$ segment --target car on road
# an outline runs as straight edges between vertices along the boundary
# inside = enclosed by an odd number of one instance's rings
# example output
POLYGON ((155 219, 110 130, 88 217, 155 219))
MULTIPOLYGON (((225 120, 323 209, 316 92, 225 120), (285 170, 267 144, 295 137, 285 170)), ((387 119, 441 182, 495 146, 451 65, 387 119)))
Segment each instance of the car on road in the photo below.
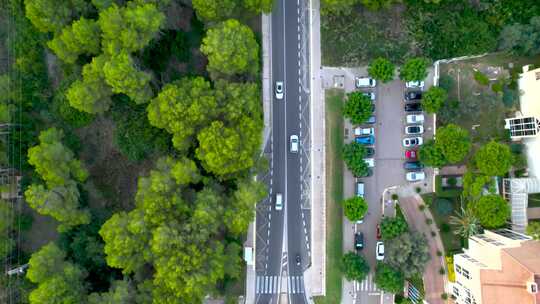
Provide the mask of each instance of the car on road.
POLYGON ((422 92, 420 91, 409 91, 404 94, 405 101, 418 101, 422 99, 422 92))
POLYGON ((381 239, 381 235, 380 224, 377 224, 376 229, 376 236, 378 240, 381 239))
POLYGON ((360 127, 356 127, 354 130, 354 135, 357 136, 370 135, 374 135, 374 128, 372 127, 364 128, 360 127))
POLYGON ((365 198, 364 197, 364 183, 362 182, 357 182, 356 185, 356 196, 359 197, 365 198))
POLYGON ((275 94, 276 98, 280 100, 283 99, 284 95, 284 85, 282 81, 277 81, 275 84, 275 94))
POLYGON ((376 80, 368 77, 356 77, 355 80, 355 86, 358 88, 372 88, 376 86, 376 80))
POLYGON ((363 95, 367 97, 373 102, 375 102, 376 98, 376 96, 374 92, 363 92, 363 95))
POLYGON ((405 158, 408 159, 413 160, 417 159, 417 151, 415 150, 406 150, 405 153, 405 158))
POLYGON ((411 114, 406 116, 406 120, 408 124, 423 123, 424 121, 424 115, 422 114, 411 114))
POLYGON ((416 170, 424 168, 424 165, 418 161, 409 161, 404 163, 404 169, 409 170, 416 170))
POLYGON ((364 158, 363 160, 365 161, 369 168, 371 168, 375 167, 375 159, 373 158, 364 158))
POLYGON ((366 155, 364 156, 369 157, 373 157, 375 154, 375 149, 371 147, 366 147, 366 155))
POLYGON ((301 258, 299 254, 296 254, 295 261, 296 261, 296 265, 299 266, 301 263, 301 258))
POLYGON ((422 111, 422 108, 421 103, 407 103, 406 105, 405 103, 404 110, 407 112, 417 112, 422 111))
POLYGON ((375 142, 375 137, 372 135, 367 135, 369 136, 364 136, 356 137, 355 140, 358 143, 365 145, 373 145, 375 142))
POLYGON ((380 261, 384 260, 384 243, 382 241, 378 241, 376 244, 376 260, 380 261))
POLYGON ((278 211, 282 210, 283 208, 283 197, 281 193, 277 193, 275 199, 275 210, 278 211))
POLYGON ((423 82, 425 81, 408 81, 410 82, 406 82, 406 84, 405 84, 407 88, 418 88, 423 89, 425 83, 423 82))
POLYGON ((422 171, 414 171, 412 172, 407 172, 406 175, 406 180, 412 182, 421 181, 425 179, 425 173, 422 171))
POLYGON ((422 137, 413 137, 409 138, 404 138, 403 141, 403 146, 406 147, 411 147, 418 146, 423 144, 423 140, 422 137))
POLYGON ((376 121, 376 117, 373 115, 371 115, 366 122, 366 124, 374 124, 376 121))
POLYGON ((424 129, 422 125, 413 125, 409 126, 406 126, 405 129, 405 134, 420 134, 424 133, 424 129))
POLYGON ((297 135, 291 135, 290 138, 290 152, 293 153, 297 153, 299 149, 299 139, 297 135))
POLYGON ((360 251, 361 250, 364 248, 364 236, 362 232, 358 232, 360 233, 355 233, 354 239, 355 245, 356 250, 360 251))

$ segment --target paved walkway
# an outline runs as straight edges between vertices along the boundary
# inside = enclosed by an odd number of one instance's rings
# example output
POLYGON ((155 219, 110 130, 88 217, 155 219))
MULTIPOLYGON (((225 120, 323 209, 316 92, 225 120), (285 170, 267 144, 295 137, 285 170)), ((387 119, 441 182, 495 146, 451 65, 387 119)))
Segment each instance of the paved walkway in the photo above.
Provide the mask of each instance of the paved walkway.
POLYGON ((424 203, 421 197, 415 193, 412 196, 400 197, 399 204, 411 228, 425 235, 428 241, 429 250, 431 258, 427 265, 423 276, 425 292, 425 300, 431 304, 442 304, 446 302, 441 299, 441 294, 445 292, 445 287, 447 283, 447 276, 439 274, 439 270, 442 266, 445 270, 444 251, 441 240, 436 228, 435 224, 429 225, 426 222, 426 217, 433 218, 430 212, 427 208, 420 212, 419 206, 424 203), (443 256, 438 258, 437 254, 438 249, 443 252, 443 256), (431 231, 437 231, 436 237, 431 237, 431 231))

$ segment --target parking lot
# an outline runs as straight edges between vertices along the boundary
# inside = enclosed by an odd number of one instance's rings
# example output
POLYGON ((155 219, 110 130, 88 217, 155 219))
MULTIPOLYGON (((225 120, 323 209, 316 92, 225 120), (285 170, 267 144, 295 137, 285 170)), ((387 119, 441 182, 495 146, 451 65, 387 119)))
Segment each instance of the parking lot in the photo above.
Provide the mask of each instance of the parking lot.
MULTIPOLYGON (((425 192, 431 192, 432 186, 432 169, 423 169, 427 176, 423 181, 412 183, 405 180, 406 171, 404 167, 405 157, 405 149, 402 142, 405 137, 421 136, 425 141, 433 137, 434 124, 432 115, 424 114, 424 133, 420 135, 405 135, 406 114, 413 114, 404 112, 404 95, 406 91, 405 84, 398 79, 385 84, 378 82, 376 88, 355 88, 354 81, 355 77, 368 75, 365 70, 331 68, 324 71, 324 84, 328 87, 341 87, 347 92, 358 90, 375 93, 375 111, 376 123, 364 127, 375 127, 375 136, 374 153, 375 165, 372 176, 357 179, 365 184, 365 198, 370 206, 362 224, 353 224, 344 218, 344 248, 346 252, 354 249, 354 232, 362 232, 364 236, 364 245, 363 254, 372 268, 372 272, 364 282, 353 283, 344 281, 344 290, 351 290, 352 302, 345 299, 345 303, 353 302, 360 303, 380 303, 380 292, 373 283, 374 270, 376 263, 375 255, 376 237, 376 227, 382 217, 382 193, 387 187, 400 186, 400 192, 415 191, 418 186, 425 192)), ((356 179, 348 170, 344 170, 344 197, 351 197, 355 195, 356 179)), ((354 140, 354 126, 346 119, 344 126, 344 138, 347 143, 354 140)), ((394 209, 392 205, 387 205, 384 212, 386 216, 394 214, 394 209)), ((428 76, 424 90, 430 86, 432 77, 428 76)))

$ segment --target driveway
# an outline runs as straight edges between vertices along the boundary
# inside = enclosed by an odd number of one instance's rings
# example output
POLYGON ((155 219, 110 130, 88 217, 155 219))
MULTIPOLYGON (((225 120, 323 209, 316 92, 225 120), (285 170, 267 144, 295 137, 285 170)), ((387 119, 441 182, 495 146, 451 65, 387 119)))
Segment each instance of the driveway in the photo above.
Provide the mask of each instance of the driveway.
POLYGON ((423 277, 425 292, 425 300, 431 304, 442 304, 446 303, 441 298, 441 294, 445 292, 445 288, 447 275, 446 264, 444 260, 444 250, 440 237, 435 224, 429 225, 426 222, 426 218, 433 218, 428 208, 425 208, 423 212, 418 207, 425 202, 416 193, 409 196, 400 196, 399 203, 405 217, 411 228, 425 235, 428 241, 429 251, 431 258, 427 264, 423 277), (438 270, 442 268, 445 269, 445 274, 441 275, 438 270), (436 231, 436 236, 432 238, 431 231, 436 231), (443 256, 437 256, 437 251, 443 252, 443 256))

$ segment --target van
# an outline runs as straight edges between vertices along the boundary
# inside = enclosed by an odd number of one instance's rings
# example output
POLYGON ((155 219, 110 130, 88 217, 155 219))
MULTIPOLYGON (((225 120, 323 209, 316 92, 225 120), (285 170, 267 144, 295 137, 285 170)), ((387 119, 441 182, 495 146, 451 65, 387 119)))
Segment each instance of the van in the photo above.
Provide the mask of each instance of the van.
POLYGON ((364 183, 360 182, 357 182, 356 185, 356 196, 364 198, 364 183))
POLYGON ((275 202, 275 210, 278 211, 282 210, 283 208, 283 198, 281 193, 277 193, 276 195, 275 202))

